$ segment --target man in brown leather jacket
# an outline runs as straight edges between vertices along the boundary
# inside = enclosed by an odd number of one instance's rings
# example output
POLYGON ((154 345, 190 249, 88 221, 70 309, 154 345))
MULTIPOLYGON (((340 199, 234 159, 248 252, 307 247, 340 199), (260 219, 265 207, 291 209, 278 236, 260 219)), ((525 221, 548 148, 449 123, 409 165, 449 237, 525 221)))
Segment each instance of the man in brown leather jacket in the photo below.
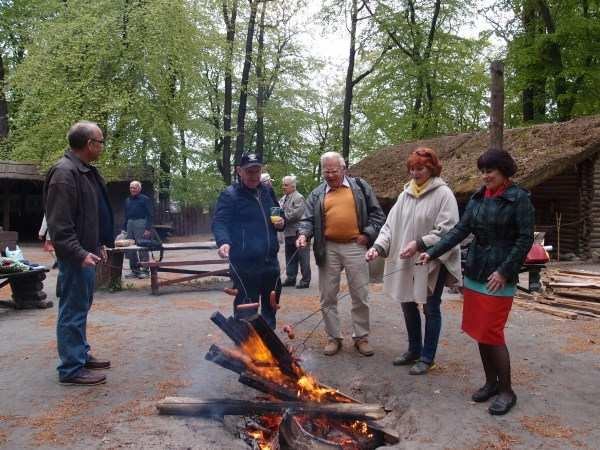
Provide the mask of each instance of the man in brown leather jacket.
POLYGON ((103 134, 98 125, 92 122, 80 121, 72 126, 67 135, 70 148, 60 160, 48 171, 44 187, 44 200, 46 217, 55 248, 59 266, 59 285, 60 295, 57 325, 57 346, 61 364, 57 367, 61 384, 94 385, 106 382, 105 375, 92 373, 89 369, 109 369, 110 362, 97 359, 90 354, 90 347, 86 339, 86 322, 93 298, 96 265, 107 256, 103 246, 113 246, 114 234, 113 216, 104 181, 95 167, 89 164, 98 159, 103 149, 104 141, 103 134))

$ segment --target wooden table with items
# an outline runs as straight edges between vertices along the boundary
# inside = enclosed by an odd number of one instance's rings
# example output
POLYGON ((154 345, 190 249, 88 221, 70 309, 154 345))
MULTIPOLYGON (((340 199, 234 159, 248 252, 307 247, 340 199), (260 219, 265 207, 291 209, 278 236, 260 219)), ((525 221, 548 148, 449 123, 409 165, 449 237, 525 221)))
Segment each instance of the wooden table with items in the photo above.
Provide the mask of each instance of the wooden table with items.
POLYGON ((41 309, 53 307, 53 302, 47 299, 47 295, 43 290, 43 282, 49 269, 41 266, 24 272, 6 273, 0 273, 0 289, 9 284, 12 291, 12 300, 0 300, 0 306, 18 309, 41 309))
POLYGON ((150 261, 146 262, 140 262, 141 267, 149 267, 152 293, 158 296, 161 287, 188 282, 197 279, 212 276, 229 276, 229 269, 227 260, 219 259, 214 259, 163 261, 164 254, 168 252, 191 250, 217 250, 215 242, 209 241, 206 242, 167 243, 155 248, 133 245, 108 249, 109 259, 105 269, 105 274, 97 278, 98 282, 106 287, 106 281, 114 286, 117 276, 120 283, 124 254, 128 251, 149 251, 151 256, 150 261), (161 281, 158 276, 159 272, 182 274, 186 276, 161 281), (207 265, 219 265, 224 266, 216 270, 204 270, 185 268, 189 266, 205 266, 207 265))

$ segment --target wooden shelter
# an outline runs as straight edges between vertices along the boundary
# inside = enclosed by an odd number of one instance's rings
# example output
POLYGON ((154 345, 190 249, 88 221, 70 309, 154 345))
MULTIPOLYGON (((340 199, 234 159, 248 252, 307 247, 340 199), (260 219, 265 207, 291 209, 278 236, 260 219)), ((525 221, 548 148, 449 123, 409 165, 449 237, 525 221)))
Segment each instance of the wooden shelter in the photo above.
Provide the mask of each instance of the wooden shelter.
MULTIPOLYGON (((533 203, 536 209, 536 231, 546 231, 546 243, 560 249, 560 254, 573 253, 582 257, 600 257, 600 120, 600 116, 589 116, 561 123, 537 125, 525 128, 504 130, 504 147, 516 159, 519 169, 514 179, 516 183, 531 191, 533 203)), ((430 147, 438 153, 443 165, 442 177, 452 188, 462 208, 481 183, 476 163, 478 156, 488 148, 489 132, 481 131, 408 142, 380 150, 364 159, 350 168, 352 175, 362 177, 370 183, 386 212, 392 207, 408 179, 408 175, 405 163, 408 156, 414 149, 421 146, 430 147)))
MULTIPOLYGON (((0 160, 0 223, 4 231, 18 231, 20 240, 34 239, 37 235, 43 216, 42 194, 45 174, 37 163, 0 160)), ((108 180, 107 186, 109 199, 115 215, 115 233, 122 228, 124 216, 124 202, 129 193, 129 184, 132 179, 139 179, 142 183, 142 191, 153 199, 154 189, 152 180, 153 178, 151 170, 125 168, 119 176, 108 180)))

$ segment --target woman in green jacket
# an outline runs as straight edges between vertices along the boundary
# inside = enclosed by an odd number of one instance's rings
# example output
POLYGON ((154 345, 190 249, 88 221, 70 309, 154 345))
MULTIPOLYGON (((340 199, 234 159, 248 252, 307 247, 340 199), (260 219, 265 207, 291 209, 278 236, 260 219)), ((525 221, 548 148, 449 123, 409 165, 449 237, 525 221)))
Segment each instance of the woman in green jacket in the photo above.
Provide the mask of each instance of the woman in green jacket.
POLYGON ((496 415, 506 414, 516 403, 516 396, 511 387, 510 362, 509 354, 504 338, 504 327, 510 311, 520 268, 533 242, 534 210, 528 192, 512 183, 511 178, 516 172, 518 166, 507 151, 488 150, 476 161, 484 184, 471 198, 459 223, 435 245, 427 249, 419 258, 420 263, 425 263, 444 254, 473 232, 474 238, 469 247, 464 270, 464 297, 462 329, 478 342, 486 380, 485 384, 473 394, 472 399, 477 402, 484 402, 496 395, 489 409, 490 413, 496 415))

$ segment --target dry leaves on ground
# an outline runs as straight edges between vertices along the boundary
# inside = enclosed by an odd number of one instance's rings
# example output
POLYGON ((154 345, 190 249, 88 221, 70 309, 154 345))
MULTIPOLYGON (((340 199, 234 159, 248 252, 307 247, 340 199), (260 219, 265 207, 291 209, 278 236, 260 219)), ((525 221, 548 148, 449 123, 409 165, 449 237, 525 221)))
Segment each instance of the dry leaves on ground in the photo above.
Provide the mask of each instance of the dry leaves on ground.
POLYGON ((555 416, 539 416, 535 417, 529 416, 523 416, 520 420, 521 425, 529 432, 539 437, 550 438, 570 439, 576 434, 576 430, 561 424, 559 418, 555 416))
POLYGON ((483 433, 488 436, 481 439, 476 445, 471 448, 471 450, 509 450, 522 442, 519 439, 506 433, 499 429, 493 429, 491 430, 483 430, 483 433))

